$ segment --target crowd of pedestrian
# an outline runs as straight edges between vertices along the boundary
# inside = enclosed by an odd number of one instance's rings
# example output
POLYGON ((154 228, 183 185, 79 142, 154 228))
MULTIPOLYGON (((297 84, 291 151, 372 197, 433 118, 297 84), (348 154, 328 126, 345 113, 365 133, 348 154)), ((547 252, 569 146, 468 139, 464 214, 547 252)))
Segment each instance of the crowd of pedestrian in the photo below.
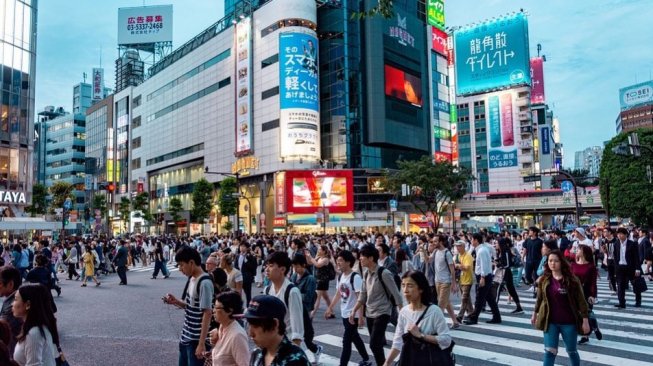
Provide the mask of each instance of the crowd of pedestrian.
POLYGON ((403 234, 275 235, 140 236, 132 235, 110 239, 95 237, 55 243, 45 240, 1 248, 0 295, 5 298, 0 315, 0 359, 19 364, 49 365, 62 356, 56 324, 56 304, 50 290, 61 296, 60 277, 86 285, 90 278, 100 287, 100 277, 116 273, 122 285, 127 285, 128 268, 153 264, 152 279, 170 277, 168 263, 174 263, 188 280, 179 298, 168 292, 162 300, 185 311, 179 342, 179 365, 309 365, 302 343, 318 364, 323 348, 314 341, 313 319, 323 311, 324 319, 342 318, 342 340, 341 365, 349 365, 353 344, 362 359, 359 365, 392 365, 397 358, 406 357, 405 349, 419 342, 454 364, 454 332, 463 325, 474 326, 487 306, 492 315, 487 324, 502 323, 498 304, 505 289, 513 314, 523 314, 520 296, 537 298, 530 322, 543 332, 544 365, 554 365, 560 334, 563 338, 565 349, 573 366, 581 363, 577 346, 588 343, 591 332, 601 341, 602 334, 592 308, 598 302, 597 279, 601 272, 606 275, 619 309, 626 308, 625 294, 628 287, 635 293, 635 307, 640 307, 644 278, 652 279, 652 234, 646 230, 606 229, 589 232, 580 227, 569 233, 559 231, 543 232, 534 226, 523 232, 442 234, 438 233, 403 234), (369 353, 359 331, 365 326, 369 335, 369 353), (394 327, 394 338, 386 339, 387 328, 394 327), (259 348, 251 349, 248 337, 259 348))

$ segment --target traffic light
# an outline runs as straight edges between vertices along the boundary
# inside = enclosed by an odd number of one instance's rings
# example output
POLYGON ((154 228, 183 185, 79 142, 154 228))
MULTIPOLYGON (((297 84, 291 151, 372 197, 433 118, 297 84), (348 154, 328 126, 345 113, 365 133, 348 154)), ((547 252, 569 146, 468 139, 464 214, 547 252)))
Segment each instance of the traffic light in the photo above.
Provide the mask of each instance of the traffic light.
POLYGON ((107 186, 107 191, 111 193, 114 192, 115 188, 115 187, 114 183, 108 183, 107 186))
POLYGON ((63 213, 63 221, 64 229, 69 223, 70 211, 64 208, 63 213))

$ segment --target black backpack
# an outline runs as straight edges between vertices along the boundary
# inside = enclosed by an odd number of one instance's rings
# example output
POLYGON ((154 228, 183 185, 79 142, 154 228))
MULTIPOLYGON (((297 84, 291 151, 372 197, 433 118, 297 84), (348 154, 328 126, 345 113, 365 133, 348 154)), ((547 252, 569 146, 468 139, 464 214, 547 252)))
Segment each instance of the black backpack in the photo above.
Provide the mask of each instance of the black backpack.
MULTIPOLYGON (((350 282, 351 287, 354 292, 355 292, 354 281, 355 277, 359 274, 357 272, 353 271, 352 271, 349 282, 350 282)), ((340 274, 338 277, 338 283, 339 283, 341 279, 343 274, 340 274)))
MULTIPOLYGON (((302 307, 302 315, 304 330, 304 336, 309 332, 308 329, 313 330, 313 326, 308 309, 304 305, 303 301, 301 301, 302 307)), ((291 290, 296 287, 293 283, 289 283, 284 293, 284 304, 288 312, 290 311, 288 303, 289 299, 289 295, 291 290)), ((272 285, 265 287, 264 293, 269 296, 269 292, 272 285)), ((301 290, 300 293, 301 295, 301 290)))
MULTIPOLYGON (((200 294, 199 290, 202 282, 206 280, 208 280, 212 281, 211 275, 205 274, 201 276, 200 276, 195 287, 195 298, 198 298, 200 294)), ((188 289, 190 281, 190 276, 187 281, 183 290, 182 295, 181 301, 184 302, 186 297, 188 293, 188 289)))

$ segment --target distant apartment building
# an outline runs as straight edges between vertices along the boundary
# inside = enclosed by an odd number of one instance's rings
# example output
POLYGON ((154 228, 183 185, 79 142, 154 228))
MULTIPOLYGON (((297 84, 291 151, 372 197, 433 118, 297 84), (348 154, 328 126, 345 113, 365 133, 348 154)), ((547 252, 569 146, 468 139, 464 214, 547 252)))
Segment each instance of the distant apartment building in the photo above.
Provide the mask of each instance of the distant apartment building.
POLYGON ((575 154, 575 160, 574 169, 579 170, 588 170, 588 176, 596 177, 599 175, 600 167, 603 151, 603 147, 599 146, 592 146, 594 147, 589 147, 581 151, 577 151, 575 154))

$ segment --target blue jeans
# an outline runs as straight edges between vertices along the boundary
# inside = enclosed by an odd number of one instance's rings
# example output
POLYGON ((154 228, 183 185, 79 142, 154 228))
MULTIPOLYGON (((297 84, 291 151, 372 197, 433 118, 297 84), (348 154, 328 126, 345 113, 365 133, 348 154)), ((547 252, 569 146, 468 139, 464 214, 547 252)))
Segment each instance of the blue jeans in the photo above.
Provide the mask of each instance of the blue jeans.
POLYGON ((204 366, 204 359, 198 359, 195 355, 195 351, 198 345, 198 341, 193 341, 186 345, 179 343, 179 353, 178 366, 204 366))
POLYGON ((577 338, 578 332, 575 324, 559 324, 549 323, 548 329, 544 334, 544 343, 545 351, 543 363, 543 366, 553 366, 556 358, 559 341, 559 336, 561 333, 565 346, 565 348, 570 360, 570 365, 575 366, 580 366, 580 358, 577 349, 577 338), (549 350, 554 348, 555 352, 549 350))

